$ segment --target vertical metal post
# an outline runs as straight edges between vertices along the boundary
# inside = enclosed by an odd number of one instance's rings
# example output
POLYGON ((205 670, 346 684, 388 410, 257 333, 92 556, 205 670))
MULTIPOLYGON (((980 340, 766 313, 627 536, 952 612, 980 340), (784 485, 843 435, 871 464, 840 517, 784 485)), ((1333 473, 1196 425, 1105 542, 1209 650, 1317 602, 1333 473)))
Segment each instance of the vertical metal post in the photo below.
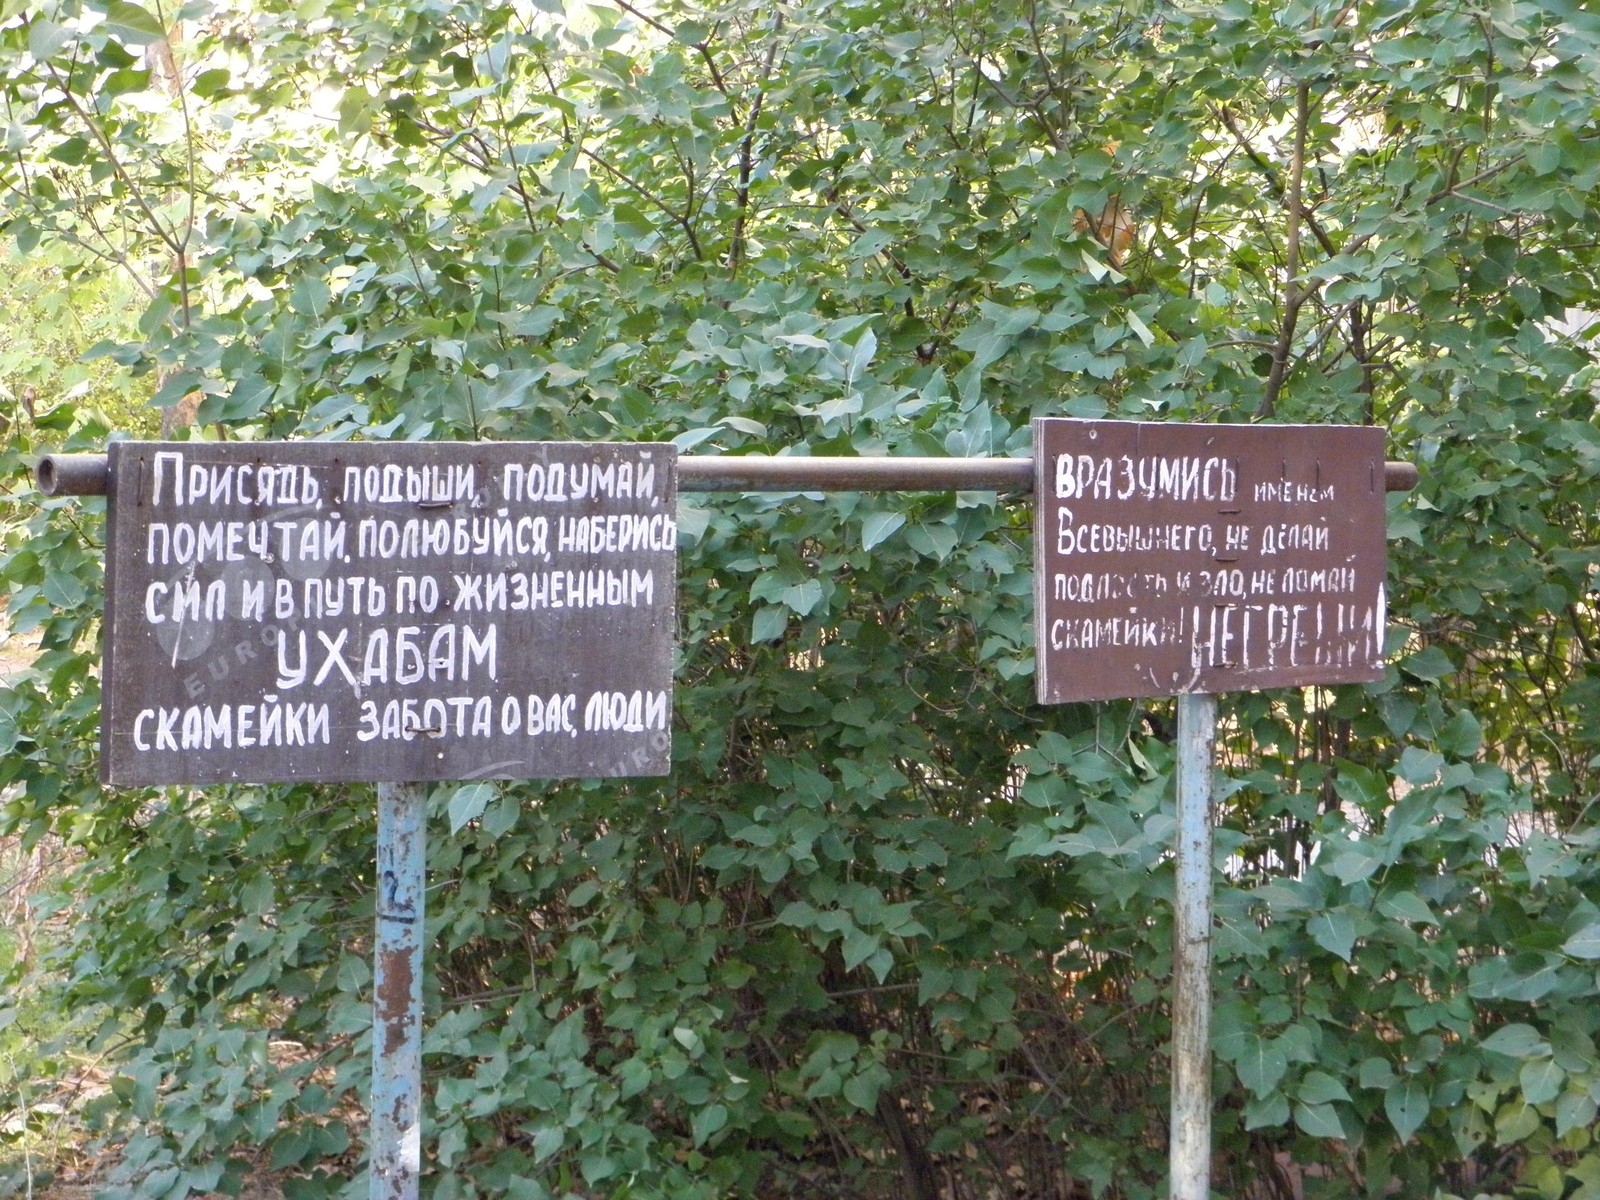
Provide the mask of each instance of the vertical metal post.
POLYGON ((372 1200, 417 1200, 421 1170, 422 1026, 422 992, 425 862, 425 785, 417 783, 378 784, 377 874, 373 1070, 369 1136, 369 1194, 372 1200))
POLYGON ((1172 1078, 1170 1156, 1170 1200, 1208 1200, 1211 1159, 1210 1033, 1212 990, 1210 974, 1213 884, 1213 834, 1210 807, 1216 719, 1216 697, 1208 694, 1178 695, 1177 828, 1172 999, 1172 1078))

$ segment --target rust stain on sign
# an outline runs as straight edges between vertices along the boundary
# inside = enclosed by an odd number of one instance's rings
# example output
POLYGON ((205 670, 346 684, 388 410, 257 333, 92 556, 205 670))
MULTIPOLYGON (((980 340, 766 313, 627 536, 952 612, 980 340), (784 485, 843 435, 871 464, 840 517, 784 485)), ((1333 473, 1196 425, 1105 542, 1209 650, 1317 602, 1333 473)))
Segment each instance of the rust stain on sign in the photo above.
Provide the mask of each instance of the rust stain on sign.
POLYGON ((1385 621, 1385 439, 1382 429, 1344 426, 1227 426, 1045 419, 1035 421, 1037 694, 1041 704, 1380 680, 1385 621))

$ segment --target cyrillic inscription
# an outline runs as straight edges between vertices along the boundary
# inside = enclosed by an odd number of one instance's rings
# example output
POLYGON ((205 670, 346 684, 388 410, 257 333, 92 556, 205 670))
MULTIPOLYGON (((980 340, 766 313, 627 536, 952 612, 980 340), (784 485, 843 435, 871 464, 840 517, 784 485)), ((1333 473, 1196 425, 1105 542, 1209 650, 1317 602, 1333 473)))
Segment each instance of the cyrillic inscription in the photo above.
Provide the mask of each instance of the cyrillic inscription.
POLYGON ((1382 430, 1356 427, 1219 426, 1043 419, 1035 422, 1038 697, 1046 703, 1381 679, 1384 632, 1384 471, 1382 430))
POLYGON ((669 766, 673 614, 676 588, 675 449, 659 445, 507 443, 430 445, 117 443, 112 448, 103 777, 114 784, 238 781, 383 781, 665 773, 669 766))

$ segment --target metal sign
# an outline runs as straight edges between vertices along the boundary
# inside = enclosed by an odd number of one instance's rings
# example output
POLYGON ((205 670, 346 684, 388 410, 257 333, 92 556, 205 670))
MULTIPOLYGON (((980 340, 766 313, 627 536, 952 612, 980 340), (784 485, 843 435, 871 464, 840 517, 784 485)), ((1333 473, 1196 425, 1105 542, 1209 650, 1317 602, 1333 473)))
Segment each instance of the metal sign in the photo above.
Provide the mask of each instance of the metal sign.
POLYGON ((1378 428, 1333 426, 1233 426, 1038 419, 1035 426, 1037 696, 1046 704, 1380 680, 1385 619, 1385 433, 1378 428))
POLYGON ((674 446, 556 443, 124 443, 111 446, 102 778, 117 785, 251 781, 410 781, 666 774, 669 769, 676 565, 674 446))

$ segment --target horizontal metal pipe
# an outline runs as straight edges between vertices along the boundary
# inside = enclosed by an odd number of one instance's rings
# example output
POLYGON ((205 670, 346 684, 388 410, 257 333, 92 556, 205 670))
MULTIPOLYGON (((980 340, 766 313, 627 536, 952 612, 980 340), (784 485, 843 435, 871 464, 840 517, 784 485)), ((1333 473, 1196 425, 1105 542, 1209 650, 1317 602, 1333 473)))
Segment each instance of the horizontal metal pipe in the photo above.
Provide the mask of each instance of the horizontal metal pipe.
POLYGON ((680 456, 678 463, 678 487, 681 492, 893 491, 1030 491, 1033 486, 1033 459, 951 458, 869 458, 793 456, 777 457, 753 456, 680 456))
POLYGON ((1385 462, 1385 492, 1407 492, 1416 487, 1420 479, 1419 470, 1414 464, 1407 461, 1390 461, 1385 462))
MULTIPOLYGON (((927 491, 962 491, 1031 492, 1034 484, 1033 458, 938 458, 762 456, 699 456, 679 457, 678 484, 680 492, 927 491)), ((108 460, 105 454, 43 455, 36 466, 37 487, 44 496, 103 495, 107 491, 108 460)), ((1393 461, 1385 463, 1386 491, 1408 491, 1416 485, 1419 473, 1412 463, 1393 461)))
POLYGON ((103 454, 51 454, 40 457, 35 469, 36 484, 40 492, 47 497, 70 495, 105 495, 108 483, 108 456, 103 454))

